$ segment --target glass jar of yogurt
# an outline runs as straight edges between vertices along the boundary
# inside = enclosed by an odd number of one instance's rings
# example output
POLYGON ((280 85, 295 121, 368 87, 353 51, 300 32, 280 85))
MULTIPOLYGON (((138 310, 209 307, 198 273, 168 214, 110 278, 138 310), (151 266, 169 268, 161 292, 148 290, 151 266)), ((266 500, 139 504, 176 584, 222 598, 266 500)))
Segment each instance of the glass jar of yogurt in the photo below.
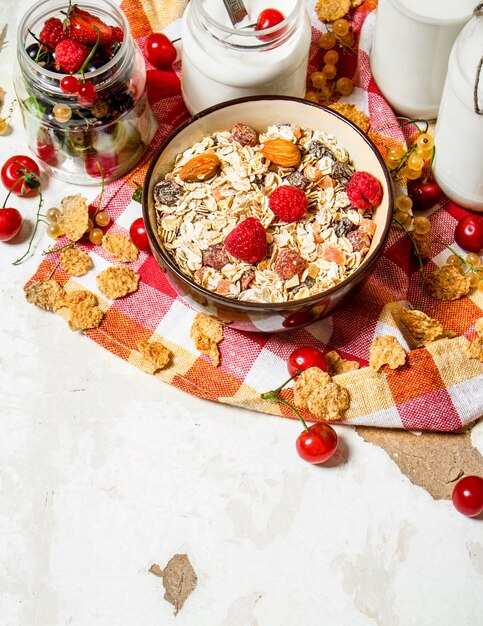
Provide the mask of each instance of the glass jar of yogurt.
POLYGON ((91 82, 95 87, 95 101, 86 104, 76 95, 64 94, 59 83, 66 74, 57 71, 51 55, 34 57, 31 51, 37 43, 31 33, 38 37, 47 19, 54 17, 63 21, 69 4, 67 0, 42 0, 31 8, 21 21, 18 31, 16 67, 14 73, 14 83, 27 135, 29 147, 49 173, 68 182, 84 185, 98 185, 102 173, 106 181, 115 179, 132 169, 140 159, 155 133, 157 123, 148 102, 145 88, 146 72, 143 57, 132 37, 124 13, 110 0, 94 0, 79 3, 79 7, 111 27, 122 29, 123 39, 110 59, 98 53, 100 45, 82 74, 74 74, 80 82, 91 82), (59 110, 63 115, 56 114, 59 110))
POLYGON ((275 4, 277 9, 285 16, 285 20, 269 29, 257 31, 254 26, 261 11, 272 6, 265 0, 245 0, 248 17, 234 28, 223 2, 219 0, 191 0, 184 13, 182 23, 182 91, 187 108, 194 114, 205 108, 228 100, 255 95, 283 95, 303 97, 305 93, 307 64, 311 37, 311 25, 303 0, 281 0, 275 4))

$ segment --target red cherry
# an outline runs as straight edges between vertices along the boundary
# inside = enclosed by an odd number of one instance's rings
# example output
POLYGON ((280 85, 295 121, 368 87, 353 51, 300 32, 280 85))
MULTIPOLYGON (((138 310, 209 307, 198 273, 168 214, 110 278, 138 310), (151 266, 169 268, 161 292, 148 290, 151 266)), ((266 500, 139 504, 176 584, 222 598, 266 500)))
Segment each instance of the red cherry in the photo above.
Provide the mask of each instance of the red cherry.
POLYGON ((147 59, 152 65, 158 69, 165 69, 170 68, 176 58, 177 54, 176 49, 167 36, 161 33, 151 33, 146 39, 144 47, 144 52, 147 59))
POLYGON ((316 348, 311 346, 304 346, 296 349, 291 353, 287 362, 288 371, 291 376, 295 375, 298 371, 300 372, 313 367, 317 367, 323 371, 327 371, 327 362, 322 352, 316 348))
POLYGON ((431 181, 424 183, 421 178, 416 180, 408 180, 408 195, 413 201, 413 207, 419 209, 427 209, 433 207, 439 200, 441 196, 441 190, 435 181, 431 181))
POLYGON ((469 517, 475 517, 479 515, 483 512, 483 478, 478 476, 464 476, 455 486, 452 495, 452 500, 455 507, 460 513, 469 517))
POLYGON ((145 252, 151 253, 151 250, 148 237, 143 218, 141 217, 135 220, 131 225, 129 231, 131 240, 137 248, 145 252))
POLYGON ((23 220, 19 211, 14 208, 4 208, 0 210, 0 241, 8 241, 14 238, 21 230, 23 220))
POLYGON ((112 177, 115 173, 118 163, 117 155, 113 154, 106 154, 98 153, 93 155, 86 155, 85 160, 85 168, 87 173, 92 177, 101 179, 103 174, 105 179, 112 177))
POLYGON ((454 240, 460 247, 469 252, 478 253, 483 249, 483 217, 472 214, 466 214, 457 224, 454 235, 454 240))
POLYGON ((79 82, 76 77, 71 75, 66 75, 60 82, 60 86, 63 93, 68 94, 77 94, 79 87, 79 82))
POLYGON ((38 141, 34 150, 33 150, 37 157, 41 160, 51 165, 55 164, 56 160, 56 152, 54 147, 52 143, 49 143, 38 141))
POLYGON ((336 450, 338 445, 338 439, 336 431, 328 424, 322 422, 311 425, 308 429, 303 431, 298 437, 296 441, 296 448, 300 457, 306 461, 312 463, 322 463, 332 457, 336 450))
POLYGON ((85 82, 79 85, 77 93, 79 101, 83 105, 89 106, 95 103, 97 99, 97 93, 96 88, 94 84, 90 82, 85 82))
MULTIPOLYGON (((284 16, 281 12, 276 9, 269 8, 264 10, 259 14, 256 26, 257 31, 266 29, 271 28, 275 26, 285 20, 284 16)), ((263 41, 271 41, 278 38, 284 31, 280 30, 275 32, 268 35, 260 36, 258 38, 263 41)))

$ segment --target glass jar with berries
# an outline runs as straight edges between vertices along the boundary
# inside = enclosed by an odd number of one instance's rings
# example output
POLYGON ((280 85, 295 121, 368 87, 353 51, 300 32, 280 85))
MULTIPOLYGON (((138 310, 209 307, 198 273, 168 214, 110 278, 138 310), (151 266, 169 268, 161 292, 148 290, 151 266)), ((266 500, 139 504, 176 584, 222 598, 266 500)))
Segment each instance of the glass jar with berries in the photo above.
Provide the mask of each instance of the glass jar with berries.
POLYGON ((21 21, 18 32, 17 60, 14 81, 30 148, 48 172, 66 181, 79 184, 98 184, 102 176, 107 182, 123 175, 136 165, 155 133, 157 125, 146 95, 146 71, 141 52, 132 37, 124 13, 110 0, 97 0, 74 4, 66 0, 42 0, 34 5, 21 21))
POLYGON ((182 23, 182 67, 182 91, 187 108, 193 113, 227 100, 256 95, 281 95, 304 97, 306 86, 306 75, 311 36, 310 22, 303 0, 280 0, 274 9, 269 1, 252 0, 221 2, 217 0, 191 0, 184 13, 182 23), (233 10, 231 17, 227 6, 233 10))

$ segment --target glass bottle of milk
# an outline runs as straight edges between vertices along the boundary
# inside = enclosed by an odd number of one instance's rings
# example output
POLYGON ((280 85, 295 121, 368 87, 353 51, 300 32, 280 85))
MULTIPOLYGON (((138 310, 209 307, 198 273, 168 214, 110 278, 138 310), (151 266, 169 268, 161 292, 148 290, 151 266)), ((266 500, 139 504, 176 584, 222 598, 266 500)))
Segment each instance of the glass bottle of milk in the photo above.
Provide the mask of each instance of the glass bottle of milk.
POLYGON ((276 8, 285 16, 285 20, 270 29, 258 32, 253 27, 260 12, 274 5, 265 0, 243 0, 249 15, 240 23, 233 27, 223 2, 219 0, 191 0, 184 13, 182 23, 182 89, 185 102, 190 113, 196 113, 205 108, 232 99, 254 95, 283 95, 301 97, 305 95, 307 65, 311 36, 311 25, 303 0, 277 0, 276 8))
POLYGON ((475 10, 475 15, 463 29, 456 40, 450 55, 448 70, 435 132, 435 159, 433 170, 435 178, 443 191, 449 198, 465 207, 483 213, 483 1, 475 10))
POLYGON ((376 15, 376 26, 370 60, 373 76, 381 92, 396 111, 412 118, 432 119, 437 116, 447 70, 448 61, 451 48, 459 32, 471 16, 476 0, 379 0, 376 15))

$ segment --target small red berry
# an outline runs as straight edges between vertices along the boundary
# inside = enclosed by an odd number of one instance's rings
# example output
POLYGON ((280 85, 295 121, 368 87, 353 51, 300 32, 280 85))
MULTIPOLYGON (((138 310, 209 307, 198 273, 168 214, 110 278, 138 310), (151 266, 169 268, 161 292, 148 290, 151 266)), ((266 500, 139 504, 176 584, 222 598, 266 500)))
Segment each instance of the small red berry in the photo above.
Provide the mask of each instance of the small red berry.
POLYGON ((245 262, 252 264, 262 260, 265 257, 267 244, 266 232, 260 221, 253 217, 249 217, 237 225, 226 237, 224 243, 225 248, 232 256, 245 262))
POLYGON ((363 171, 359 171, 354 174, 347 183, 346 190, 347 195, 352 205, 356 208, 362 210, 367 210, 378 205, 382 201, 383 192, 380 182, 370 173, 363 171))
POLYGON ((112 27, 107 25, 98 17, 74 5, 70 11, 68 17, 68 27, 66 31, 66 36, 73 41, 90 46, 95 45, 98 39, 98 34, 100 34, 100 44, 103 45, 109 43, 112 37, 112 27))
MULTIPOLYGON (((271 28, 275 26, 281 22, 285 19, 284 15, 276 9, 269 8, 262 11, 259 15, 257 20, 256 29, 257 31, 271 28)), ((270 41, 275 39, 281 35, 281 29, 275 32, 268 35, 259 36, 258 38, 262 41, 270 41)))
POLYGON ((43 43, 50 49, 55 49, 58 43, 67 38, 64 31, 62 21, 59 19, 53 17, 46 20, 38 38, 43 43))
POLYGON ((433 207, 440 199, 441 195, 441 190, 438 184, 431 180, 427 182, 423 182, 420 178, 415 180, 408 180, 408 194, 413 202, 413 207, 419 209, 425 209, 433 207))
POLYGON ((158 69, 166 69, 170 67, 176 59, 177 53, 176 49, 167 36, 161 33, 151 33, 146 39, 144 47, 144 52, 147 59, 152 65, 158 69))
POLYGON ((19 211, 14 208, 0 208, 0 241, 9 241, 15 237, 21 230, 23 220, 19 211))
POLYGON ((66 75, 60 82, 60 86, 63 93, 68 94, 76 94, 78 90, 79 86, 79 82, 76 77, 71 75, 66 75))
POLYGON ((89 82, 85 82, 80 84, 77 92, 78 98, 81 104, 89 106, 89 105, 94 104, 97 99, 97 95, 96 88, 94 84, 89 82))
POLYGON ((306 195, 302 189, 288 185, 284 185, 277 188, 271 195, 269 201, 269 206, 273 213, 279 217, 283 221, 288 223, 298 221, 306 212, 308 207, 308 203, 306 195))
POLYGON ((483 512, 483 478, 478 476, 469 475, 462 478, 458 481, 453 490, 452 497, 453 504, 460 513, 469 517, 475 517, 479 515, 483 512))
POLYGON ((131 225, 129 231, 131 240, 138 249, 148 253, 150 253, 151 249, 149 241, 143 218, 139 216, 131 225))

